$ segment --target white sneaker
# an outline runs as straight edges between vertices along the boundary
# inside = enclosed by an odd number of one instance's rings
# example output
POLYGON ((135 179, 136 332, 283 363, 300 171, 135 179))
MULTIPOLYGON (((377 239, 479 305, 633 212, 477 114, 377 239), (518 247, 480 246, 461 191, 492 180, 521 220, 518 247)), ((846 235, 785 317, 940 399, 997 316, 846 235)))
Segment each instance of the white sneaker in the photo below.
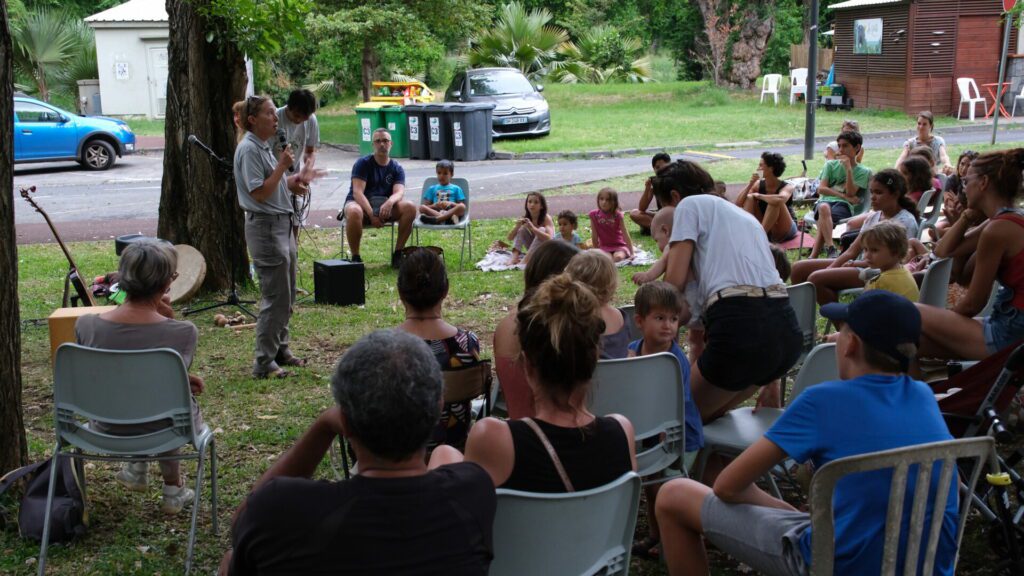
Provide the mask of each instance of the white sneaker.
POLYGON ((182 479, 182 486, 177 486, 163 485, 163 496, 161 506, 161 511, 166 514, 171 515, 177 514, 186 506, 192 503, 194 499, 194 491, 186 486, 184 476, 182 479))
POLYGON ((122 486, 131 491, 144 492, 148 490, 148 462, 127 462, 117 474, 116 479, 122 486))
POLYGON ((450 219, 451 224, 453 225, 457 225, 460 221, 460 217, 457 215, 452 215, 450 219))

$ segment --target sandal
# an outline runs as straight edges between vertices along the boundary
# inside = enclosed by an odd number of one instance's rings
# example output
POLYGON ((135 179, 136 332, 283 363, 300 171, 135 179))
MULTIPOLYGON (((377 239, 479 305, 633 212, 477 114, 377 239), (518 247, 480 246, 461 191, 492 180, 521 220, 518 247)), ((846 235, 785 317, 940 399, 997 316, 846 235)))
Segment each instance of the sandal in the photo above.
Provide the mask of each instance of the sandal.
POLYGON ((290 372, 282 369, 278 369, 278 370, 255 374, 253 375, 257 379, 281 379, 286 378, 290 376, 290 372))
POLYGON ((660 560, 660 539, 647 536, 642 539, 634 542, 631 551, 633 556, 656 561, 660 560))
POLYGON ((277 363, 282 366, 305 367, 306 365, 306 360, 299 358, 295 356, 290 356, 283 359, 278 359, 277 363))

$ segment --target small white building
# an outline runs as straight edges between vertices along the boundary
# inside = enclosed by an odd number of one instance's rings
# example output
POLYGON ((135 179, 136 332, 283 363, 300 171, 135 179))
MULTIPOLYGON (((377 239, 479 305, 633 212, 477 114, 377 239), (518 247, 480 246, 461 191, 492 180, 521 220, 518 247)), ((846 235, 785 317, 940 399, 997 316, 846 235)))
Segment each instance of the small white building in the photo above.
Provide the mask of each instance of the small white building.
POLYGON ((123 4, 88 17, 84 20, 95 32, 102 114, 113 116, 145 116, 151 118, 161 118, 165 115, 168 68, 168 17, 165 7, 165 0, 131 0, 123 4))

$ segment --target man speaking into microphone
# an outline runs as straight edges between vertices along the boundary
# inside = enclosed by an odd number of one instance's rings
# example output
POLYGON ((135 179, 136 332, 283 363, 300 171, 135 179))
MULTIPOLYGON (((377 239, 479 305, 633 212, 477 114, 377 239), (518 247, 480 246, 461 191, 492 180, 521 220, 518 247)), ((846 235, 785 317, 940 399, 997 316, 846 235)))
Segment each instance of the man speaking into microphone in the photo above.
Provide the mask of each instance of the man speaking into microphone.
POLYGON ((295 161, 294 153, 287 144, 275 159, 271 141, 277 136, 278 116, 273 101, 268 97, 251 96, 246 99, 241 121, 245 134, 236 148, 234 159, 234 174, 239 204, 245 212, 245 236, 261 289, 260 307, 256 327, 255 358, 252 374, 258 378, 282 378, 289 375, 284 366, 305 366, 305 361, 293 355, 289 348, 289 323, 294 303, 297 272, 297 248, 292 226, 297 224, 292 196, 306 196, 308 188, 297 173, 289 176, 289 169, 295 161))

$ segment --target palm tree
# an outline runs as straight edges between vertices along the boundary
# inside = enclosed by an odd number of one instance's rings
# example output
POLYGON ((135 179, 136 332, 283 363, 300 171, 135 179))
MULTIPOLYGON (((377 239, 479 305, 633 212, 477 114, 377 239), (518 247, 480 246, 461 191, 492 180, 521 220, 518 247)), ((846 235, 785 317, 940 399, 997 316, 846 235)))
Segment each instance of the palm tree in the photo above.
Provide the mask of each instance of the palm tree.
POLYGON ((501 66, 517 68, 532 81, 547 74, 549 65, 557 56, 559 47, 569 40, 568 32, 551 24, 552 14, 544 8, 528 11, 518 2, 511 2, 502 6, 498 19, 491 28, 480 33, 470 41, 470 50, 464 61, 471 67, 501 66))
POLYGON ((48 81, 54 78, 74 48, 75 36, 69 24, 70 19, 65 13, 40 10, 28 14, 21 22, 14 25, 12 36, 14 47, 14 66, 18 73, 32 80, 41 99, 45 101, 49 100, 48 81))
POLYGON ((602 25, 585 31, 576 43, 568 42, 559 47, 560 59, 551 65, 551 79, 563 83, 603 83, 616 82, 639 83, 653 81, 650 57, 642 54, 643 46, 640 40, 634 37, 624 37, 614 27, 602 25))
POLYGON ((92 29, 81 20, 71 20, 68 24, 69 31, 72 38, 70 53, 53 77, 55 81, 53 90, 76 100, 78 92, 78 80, 98 79, 98 69, 97 54, 95 44, 95 35, 92 29))

